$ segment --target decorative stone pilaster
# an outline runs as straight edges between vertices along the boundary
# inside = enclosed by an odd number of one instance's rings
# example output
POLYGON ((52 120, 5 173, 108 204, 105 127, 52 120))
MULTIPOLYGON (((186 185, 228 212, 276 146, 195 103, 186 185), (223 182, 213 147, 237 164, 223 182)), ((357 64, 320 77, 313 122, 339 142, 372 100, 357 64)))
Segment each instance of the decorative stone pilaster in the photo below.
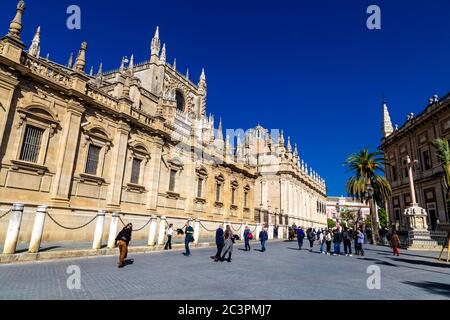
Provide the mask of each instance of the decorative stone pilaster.
POLYGON ((154 138, 153 140, 151 152, 151 159, 149 163, 149 167, 147 173, 148 177, 146 185, 146 189, 148 190, 147 202, 147 210, 157 211, 157 202, 159 190, 160 178, 161 165, 162 161, 161 157, 162 153, 163 140, 160 138, 154 138))
POLYGON ((45 223, 45 219, 47 214, 47 206, 39 206, 36 211, 36 212, 32 234, 29 247, 29 253, 37 253, 39 250, 43 233, 45 223))

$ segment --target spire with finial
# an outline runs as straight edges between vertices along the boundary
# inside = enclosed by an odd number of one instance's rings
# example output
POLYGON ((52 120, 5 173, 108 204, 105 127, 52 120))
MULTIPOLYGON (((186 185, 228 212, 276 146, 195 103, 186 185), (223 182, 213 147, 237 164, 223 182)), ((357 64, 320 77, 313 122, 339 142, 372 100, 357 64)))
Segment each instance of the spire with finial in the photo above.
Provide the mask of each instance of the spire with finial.
POLYGON ((223 131, 222 122, 222 118, 220 118, 219 125, 219 126, 216 139, 219 140, 223 140, 221 141, 225 140, 223 138, 223 131))
POLYGON ((96 83, 97 87, 101 87, 102 86, 103 78, 102 63, 100 63, 98 71, 96 77, 96 83))
POLYGON ((161 50, 160 60, 161 64, 165 64, 166 60, 166 46, 167 45, 163 44, 162 51, 161 50))
POLYGON ((389 136, 394 132, 390 116, 388 109, 388 107, 383 94, 383 124, 382 131, 383 135, 385 138, 389 136))
POLYGON ((201 87, 205 87, 206 85, 206 80, 205 71, 203 67, 202 70, 199 81, 198 86, 201 87))
POLYGON ((73 66, 73 52, 71 52, 67 65, 68 68, 72 68, 73 66))
POLYGON ((48 61, 49 61, 50 53, 47 53, 46 58, 44 58, 48 61))
POLYGON ((128 57, 123 56, 121 62, 121 64, 119 68, 119 72, 122 73, 125 71, 125 62, 127 58, 128 57))
POLYGON ((189 70, 187 67, 186 75, 187 76, 185 76, 188 81, 189 79, 189 70))
POLYGON ((22 0, 20 0, 17 5, 16 12, 16 14, 14 18, 11 22, 9 27, 8 36, 11 37, 20 42, 22 42, 21 38, 22 24, 22 20, 23 14, 25 10, 25 2, 22 0))
POLYGON ((91 66, 89 74, 89 76, 93 76, 94 72, 94 68, 95 67, 91 66))
POLYGON ((281 129, 280 140, 279 144, 284 147, 285 144, 284 131, 282 130, 281 129))
POLYGON ((154 60, 154 57, 158 58, 161 46, 161 42, 159 36, 159 26, 157 26, 154 36, 151 43, 151 55, 154 60))
POLYGON ((174 70, 176 70, 176 69, 177 65, 176 67, 177 62, 176 58, 174 58, 173 67, 174 70))
POLYGON ((291 139, 289 135, 288 137, 287 148, 288 153, 291 153, 292 151, 291 139))
POLYGON ((132 76, 134 75, 134 54, 131 54, 130 61, 128 67, 129 74, 132 76))
POLYGON ((298 147, 296 142, 294 145, 294 157, 297 158, 299 156, 298 151, 298 147))
POLYGON ((79 72, 84 72, 85 67, 86 63, 86 56, 87 44, 88 43, 84 42, 81 44, 81 48, 80 50, 77 58, 75 64, 75 70, 79 72))
POLYGON ((40 26, 39 26, 33 38, 32 43, 29 49, 29 54, 35 57, 39 58, 40 54, 40 26))

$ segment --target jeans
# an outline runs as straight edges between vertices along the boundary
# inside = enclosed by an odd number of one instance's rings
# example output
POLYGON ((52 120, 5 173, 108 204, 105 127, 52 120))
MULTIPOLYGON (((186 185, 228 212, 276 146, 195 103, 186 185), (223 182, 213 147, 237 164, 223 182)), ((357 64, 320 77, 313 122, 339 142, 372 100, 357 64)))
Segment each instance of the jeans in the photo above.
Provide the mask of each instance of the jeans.
POLYGON ((363 245, 361 242, 359 245, 359 248, 361 256, 364 256, 365 254, 363 247, 363 245))
POLYGON ((217 248, 217 252, 215 256, 218 259, 220 259, 222 250, 223 248, 223 244, 216 244, 217 248))
POLYGON ((349 239, 344 239, 344 253, 346 254, 350 254, 351 256, 352 252, 351 245, 351 240, 349 239))
POLYGON ((324 252, 324 249, 323 251, 324 247, 324 242, 321 242, 320 248, 320 252, 324 252))
POLYGON ((312 249, 314 245, 314 238, 313 240, 309 240, 310 245, 310 249, 312 249))
POLYGON ((303 245, 303 239, 299 238, 297 238, 299 247, 299 249, 301 249, 303 245))
POLYGON ((264 252, 266 251, 265 245, 266 241, 265 240, 261 240, 261 251, 264 252))
POLYGON ((190 256, 190 247, 189 249, 190 242, 190 238, 186 237, 185 240, 185 254, 186 256, 190 256))
POLYGON ((338 254, 339 256, 340 252, 341 243, 334 243, 334 254, 338 254))
POLYGON ((331 253, 331 241, 326 241, 327 253, 331 253))
POLYGON ((173 236, 169 235, 166 237, 168 238, 166 243, 165 246, 165 250, 170 249, 171 251, 172 247, 171 242, 172 237, 173 236))
POLYGON ((245 250, 251 251, 249 250, 251 250, 250 247, 249 240, 247 239, 245 239, 245 250))

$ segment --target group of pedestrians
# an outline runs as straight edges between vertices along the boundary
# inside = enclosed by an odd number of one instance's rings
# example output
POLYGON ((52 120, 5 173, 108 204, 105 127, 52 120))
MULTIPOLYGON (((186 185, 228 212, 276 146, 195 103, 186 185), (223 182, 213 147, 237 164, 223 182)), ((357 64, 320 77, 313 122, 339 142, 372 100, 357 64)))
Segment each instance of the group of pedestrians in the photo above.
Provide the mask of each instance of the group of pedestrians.
MULTIPOLYGON (((297 239, 299 250, 302 250, 305 237, 309 242, 309 252, 313 251, 314 244, 317 240, 320 245, 320 253, 328 255, 338 256, 342 255, 341 248, 343 244, 343 255, 348 256, 353 256, 352 245, 354 241, 354 253, 361 256, 365 256, 364 245, 366 238, 362 228, 358 228, 355 232, 352 228, 338 226, 333 229, 320 229, 308 228, 305 232, 303 227, 293 225, 289 230, 289 239, 293 240, 294 233, 297 239), (332 242, 335 246, 332 254, 331 249, 332 242)), ((215 240, 217 248, 216 254, 211 257, 215 262, 224 261, 231 262, 231 259, 236 237, 228 224, 224 231, 224 225, 220 224, 215 233, 215 240)), ((125 260, 127 256, 129 242, 131 241, 132 229, 132 225, 130 222, 120 231, 116 238, 116 246, 119 245, 119 260, 118 267, 121 268, 125 266, 125 260)), ((187 221, 184 227, 184 232, 179 229, 176 232, 185 234, 184 245, 185 243, 185 251, 183 254, 188 257, 191 256, 190 244, 194 242, 194 229, 187 221)), ((255 238, 249 227, 246 225, 243 233, 244 247, 245 252, 251 251, 250 242, 255 238)), ((261 247, 260 252, 266 252, 266 243, 269 239, 267 226, 265 225, 258 235, 261 247)), ((399 250, 400 240, 395 230, 390 237, 394 255, 399 257, 399 250)), ((166 230, 167 241, 164 248, 166 250, 172 249, 172 238, 174 233, 173 224, 170 224, 166 230)))

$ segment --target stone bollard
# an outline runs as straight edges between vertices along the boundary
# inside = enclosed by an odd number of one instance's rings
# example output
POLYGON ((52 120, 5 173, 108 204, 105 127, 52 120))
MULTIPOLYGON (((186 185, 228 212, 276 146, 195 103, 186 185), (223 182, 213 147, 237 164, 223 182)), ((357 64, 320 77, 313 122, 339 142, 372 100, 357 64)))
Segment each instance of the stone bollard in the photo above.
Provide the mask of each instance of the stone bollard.
POLYGON ((244 240, 244 236, 245 226, 247 226, 246 222, 245 222, 241 224, 241 228, 240 237, 243 242, 244 240))
POLYGON ((166 230, 167 218, 164 216, 163 215, 160 219, 158 237, 158 245, 164 245, 165 241, 165 232, 166 230))
POLYGON ((194 242, 196 245, 199 241, 200 229, 200 220, 198 219, 196 219, 194 225, 194 242))
POLYGON ((19 233, 24 209, 24 204, 14 204, 10 214, 10 219, 6 236, 3 253, 6 254, 14 254, 16 250, 17 242, 19 237, 19 233))
POLYGON ((115 240, 118 233, 118 228, 120 212, 114 212, 111 217, 110 227, 108 241, 107 247, 110 249, 114 249, 115 247, 115 240))
POLYGON ((157 221, 157 216, 152 214, 151 219, 149 231, 148 246, 154 246, 155 244, 156 235, 157 221))
POLYGON ((282 239, 284 238, 284 234, 283 230, 284 232, 284 227, 280 225, 278 228, 278 239, 282 239))
POLYGON ((270 223, 268 229, 267 233, 268 231, 268 236, 269 240, 272 240, 273 238, 274 226, 271 224, 270 223))
POLYGON ((42 238, 47 211, 48 207, 46 206, 38 206, 36 212, 32 234, 29 247, 29 253, 35 253, 39 252, 39 250, 42 238))
POLYGON ((97 220, 96 224, 94 237, 93 244, 92 248, 95 250, 101 249, 104 225, 105 218, 106 212, 103 210, 99 210, 97 216, 97 220))
POLYGON ((259 234, 262 230, 261 223, 256 223, 256 229, 254 237, 255 240, 259 240, 259 234))

